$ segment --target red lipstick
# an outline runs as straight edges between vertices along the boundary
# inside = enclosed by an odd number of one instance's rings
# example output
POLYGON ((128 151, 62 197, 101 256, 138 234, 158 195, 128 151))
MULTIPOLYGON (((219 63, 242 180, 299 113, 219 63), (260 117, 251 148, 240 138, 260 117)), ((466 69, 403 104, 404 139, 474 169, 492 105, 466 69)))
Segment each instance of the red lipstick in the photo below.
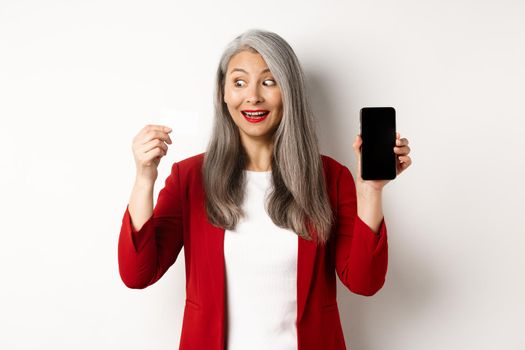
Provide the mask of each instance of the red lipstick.
POLYGON ((241 113, 247 121, 248 121, 252 123, 258 123, 266 119, 270 112, 270 111, 266 110, 262 110, 261 109, 257 110, 242 110, 241 113))

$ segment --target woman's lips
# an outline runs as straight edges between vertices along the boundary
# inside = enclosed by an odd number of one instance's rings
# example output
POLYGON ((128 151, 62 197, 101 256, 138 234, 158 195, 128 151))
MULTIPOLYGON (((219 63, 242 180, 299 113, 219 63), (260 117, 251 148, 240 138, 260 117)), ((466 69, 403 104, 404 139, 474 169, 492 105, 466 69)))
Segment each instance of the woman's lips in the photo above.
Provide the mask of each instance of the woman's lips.
POLYGON ((241 113, 247 121, 251 122, 252 123, 258 123, 266 119, 270 113, 270 112, 262 116, 258 117, 250 117, 245 114, 241 112, 241 113))

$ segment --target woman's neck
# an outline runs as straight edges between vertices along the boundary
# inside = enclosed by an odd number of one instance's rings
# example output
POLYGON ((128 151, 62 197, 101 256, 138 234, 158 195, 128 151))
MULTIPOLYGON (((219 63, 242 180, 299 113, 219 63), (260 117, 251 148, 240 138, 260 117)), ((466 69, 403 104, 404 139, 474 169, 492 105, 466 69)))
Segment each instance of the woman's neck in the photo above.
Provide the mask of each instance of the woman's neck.
POLYGON ((244 142, 243 144, 247 157, 246 166, 246 170, 257 171, 267 171, 271 170, 271 165, 273 149, 273 143, 250 141, 248 142, 244 142))

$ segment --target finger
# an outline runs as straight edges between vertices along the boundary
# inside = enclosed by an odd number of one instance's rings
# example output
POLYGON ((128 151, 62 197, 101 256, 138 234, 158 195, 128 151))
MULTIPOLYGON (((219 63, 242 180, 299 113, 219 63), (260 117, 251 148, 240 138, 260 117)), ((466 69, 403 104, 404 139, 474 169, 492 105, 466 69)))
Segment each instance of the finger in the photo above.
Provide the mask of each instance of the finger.
POLYGON ((399 154, 403 154, 406 155, 410 153, 410 147, 406 146, 402 146, 404 147, 394 147, 394 152, 399 154))
POLYGON ((150 161, 156 158, 160 158, 164 156, 166 154, 164 151, 157 147, 145 153, 144 158, 144 160, 145 162, 150 161))
POLYGON ((407 167, 411 165, 411 161, 408 161, 400 163, 400 166, 404 169, 408 168, 407 167))
MULTIPOLYGON (((152 139, 149 135, 154 132, 161 132, 166 134, 166 135, 172 131, 170 127, 162 125, 150 124, 148 124, 142 129, 141 130, 137 136, 137 138, 142 139, 143 144, 147 142, 152 139)), ((171 140, 168 135, 168 138, 170 142, 171 144, 171 140)))
POLYGON ((157 139, 153 139, 142 146, 142 152, 146 153, 155 148, 159 148, 165 153, 167 153, 168 147, 162 140, 157 139))
POLYGON ((358 157, 360 153, 360 149, 362 144, 362 140, 360 140, 359 134, 356 138, 356 140, 353 145, 353 148, 356 155, 358 157))
POLYGON ((165 141, 170 144, 172 143, 171 139, 168 134, 168 132, 166 132, 158 130, 149 130, 151 131, 147 131, 142 140, 142 144, 145 144, 150 141, 154 139, 159 139, 163 141, 165 141))
POLYGON ((400 162, 405 163, 409 163, 410 165, 411 161, 410 157, 406 156, 400 156, 398 157, 400 161, 400 162))
POLYGON ((408 143, 408 139, 404 138, 400 139, 397 139, 396 142, 397 145, 408 145, 409 141, 408 143))
POLYGON ((167 126, 164 125, 148 124, 146 126, 145 125, 141 131, 142 134, 145 134, 150 131, 158 131, 171 132, 171 128, 167 126))
POLYGON ((159 153, 166 156, 168 149, 167 147, 163 142, 162 145, 155 145, 146 147, 146 146, 141 150, 143 155, 146 154, 148 154, 153 151, 158 150, 161 152, 159 153))

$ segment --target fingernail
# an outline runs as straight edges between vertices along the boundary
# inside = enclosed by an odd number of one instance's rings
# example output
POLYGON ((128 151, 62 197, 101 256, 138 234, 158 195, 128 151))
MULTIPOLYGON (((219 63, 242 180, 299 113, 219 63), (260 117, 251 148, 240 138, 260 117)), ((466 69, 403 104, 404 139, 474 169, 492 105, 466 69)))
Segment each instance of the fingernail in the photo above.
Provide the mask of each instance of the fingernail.
POLYGON ((169 127, 165 127, 166 132, 167 131, 171 131, 172 129, 169 127))

